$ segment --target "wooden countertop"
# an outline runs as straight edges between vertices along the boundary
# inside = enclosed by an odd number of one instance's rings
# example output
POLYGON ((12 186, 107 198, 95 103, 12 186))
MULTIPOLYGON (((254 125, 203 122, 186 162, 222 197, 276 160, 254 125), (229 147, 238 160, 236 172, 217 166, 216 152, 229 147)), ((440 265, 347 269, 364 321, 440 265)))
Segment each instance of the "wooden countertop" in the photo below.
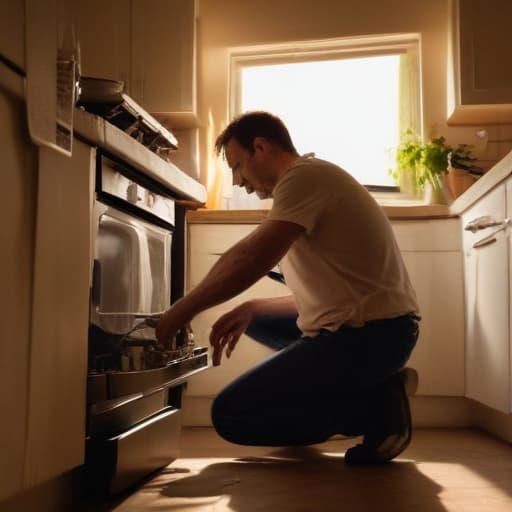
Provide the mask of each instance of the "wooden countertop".
MULTIPOLYGON (((187 222, 192 223, 233 224, 248 224, 259 223, 267 217, 268 210, 215 210, 200 209, 187 212, 187 222)), ((431 219, 448 218, 453 216, 450 212, 448 205, 420 205, 398 206, 387 206, 381 206, 391 220, 398 220, 431 219)))

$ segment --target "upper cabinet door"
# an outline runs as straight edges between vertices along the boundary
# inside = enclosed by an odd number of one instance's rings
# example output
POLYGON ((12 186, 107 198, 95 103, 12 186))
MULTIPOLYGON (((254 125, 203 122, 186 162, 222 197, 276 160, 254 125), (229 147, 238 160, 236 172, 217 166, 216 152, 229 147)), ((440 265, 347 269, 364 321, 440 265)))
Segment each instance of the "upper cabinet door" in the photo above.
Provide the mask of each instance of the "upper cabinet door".
POLYGON ((75 0, 73 6, 73 15, 77 39, 80 45, 81 53, 81 75, 123 81, 127 93, 131 95, 130 72, 131 65, 130 60, 131 23, 130 0, 110 0, 106 2, 102 0, 75 0))
POLYGON ((149 112, 159 119, 168 121, 172 128, 196 125, 196 0, 152 0, 150 4, 144 0, 132 0, 132 62, 133 92, 134 98, 149 112))
POLYGON ((509 63, 512 52, 512 40, 509 33, 509 27, 512 16, 512 2, 508 0, 459 0, 454 3, 453 20, 454 98, 453 112, 448 119, 449 124, 496 124, 512 122, 512 68, 509 63))
POLYGON ((107 2, 100 0, 73 0, 73 17, 81 50, 81 75, 124 81, 126 92, 146 110, 173 129, 197 126, 196 103, 196 0, 111 0, 107 2))
POLYGON ((25 69, 25 3, 18 0, 3 0, 0 3, 0 53, 23 70, 25 69))
POLYGON ((508 0, 461 0, 459 10, 460 32, 461 76, 461 102, 466 105, 481 104, 495 104, 512 103, 512 66, 509 65, 512 52, 512 41, 510 37, 510 23, 512 19, 512 2, 508 0))

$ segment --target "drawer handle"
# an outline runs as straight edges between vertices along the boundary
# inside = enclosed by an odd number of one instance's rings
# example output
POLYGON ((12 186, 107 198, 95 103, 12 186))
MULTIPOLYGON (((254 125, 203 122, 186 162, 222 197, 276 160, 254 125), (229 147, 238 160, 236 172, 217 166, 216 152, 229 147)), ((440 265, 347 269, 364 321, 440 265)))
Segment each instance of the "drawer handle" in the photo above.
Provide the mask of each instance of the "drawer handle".
POLYGON ((487 229, 485 228, 496 226, 501 226, 510 222, 511 221, 507 218, 502 221, 497 221, 492 218, 492 216, 481 216, 469 222, 464 228, 466 230, 475 233, 480 230, 487 229))
POLYGON ((487 237, 486 237, 481 240, 476 242, 472 247, 476 249, 477 248, 486 247, 484 246, 490 245, 496 242, 497 238, 493 234, 487 237))

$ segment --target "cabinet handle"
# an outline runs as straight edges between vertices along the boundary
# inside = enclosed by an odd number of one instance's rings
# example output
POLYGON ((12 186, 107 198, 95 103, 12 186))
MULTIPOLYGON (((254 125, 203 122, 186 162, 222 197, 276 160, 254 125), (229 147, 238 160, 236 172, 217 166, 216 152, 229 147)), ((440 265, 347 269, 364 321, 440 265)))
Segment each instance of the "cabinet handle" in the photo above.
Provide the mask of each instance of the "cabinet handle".
POLYGON ((510 223, 510 219, 505 219, 501 224, 500 222, 500 227, 485 237, 478 241, 473 244, 472 248, 478 248, 486 246, 496 242, 497 241, 496 234, 502 231, 506 230, 510 223))
POLYGON ((493 234, 484 238, 474 243, 472 247, 476 249, 477 248, 486 247, 484 246, 490 245, 496 242, 497 240, 493 232, 493 234))
POLYGON ((476 233, 477 231, 485 229, 489 227, 498 226, 502 226, 503 224, 507 224, 511 221, 508 218, 503 221, 498 221, 494 220, 491 216, 481 216, 467 223, 463 230, 471 231, 472 233, 476 233))
POLYGON ((93 263, 92 278, 92 287, 91 292, 92 304, 97 307, 100 305, 101 293, 101 264, 99 259, 94 259, 93 263))

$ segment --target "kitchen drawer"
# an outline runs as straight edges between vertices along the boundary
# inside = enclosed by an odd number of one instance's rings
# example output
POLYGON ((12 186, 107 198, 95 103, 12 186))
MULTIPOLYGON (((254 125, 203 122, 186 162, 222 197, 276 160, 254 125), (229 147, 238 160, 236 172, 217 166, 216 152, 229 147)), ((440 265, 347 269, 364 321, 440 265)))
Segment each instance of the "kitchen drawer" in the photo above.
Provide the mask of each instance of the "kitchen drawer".
POLYGON ((88 392, 97 394, 88 396, 88 403, 96 403, 105 400, 112 400, 149 391, 157 388, 175 386, 183 382, 192 375, 207 368, 208 364, 208 349, 204 347, 196 347, 192 356, 171 362, 161 368, 137 371, 115 372, 89 376, 88 392))
POLYGON ((168 407, 156 415, 135 426, 129 430, 118 435, 107 439, 88 439, 86 450, 86 487, 89 493, 95 496, 113 495, 121 492, 143 479, 149 474, 169 464, 178 457, 181 426, 181 411, 172 407, 168 407))
POLYGON ((411 220, 393 221, 392 225, 399 247, 401 251, 461 251, 460 218, 450 218, 448 219, 436 219, 412 221, 411 220))
MULTIPOLYGON (((392 221, 392 226, 400 249, 404 251, 461 251, 460 218, 441 219, 392 221)), ((219 255, 224 253, 233 245, 257 228, 259 224, 189 224, 189 257, 194 257, 199 254, 208 255, 219 255)))
POLYGON ((107 400, 90 406, 88 417, 87 435, 94 438, 103 438, 113 436, 147 419, 157 413, 166 408, 168 404, 168 388, 162 388, 145 395, 141 394, 131 396, 116 400, 107 400))
POLYGON ((232 246, 257 228, 259 224, 193 224, 188 226, 189 232, 189 253, 192 257, 197 254, 202 254, 219 255, 224 253, 232 246))

